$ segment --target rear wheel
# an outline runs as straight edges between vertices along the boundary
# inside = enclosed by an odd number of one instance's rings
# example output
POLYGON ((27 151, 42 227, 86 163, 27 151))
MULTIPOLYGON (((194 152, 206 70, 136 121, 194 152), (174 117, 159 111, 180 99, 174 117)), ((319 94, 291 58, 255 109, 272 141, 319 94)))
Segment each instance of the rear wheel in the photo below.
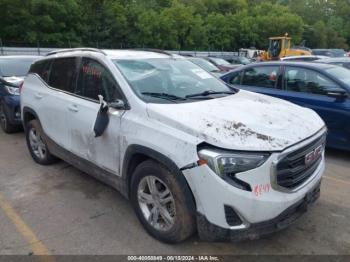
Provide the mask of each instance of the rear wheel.
POLYGON ((57 158, 55 157, 50 153, 45 140, 44 139, 44 135, 42 129, 38 120, 35 119, 30 121, 27 125, 25 132, 26 133, 26 137, 27 145, 31 155, 35 162, 42 165, 48 165, 53 163, 57 161, 57 158))
POLYGON ((186 199, 186 196, 189 197, 184 190, 180 182, 176 176, 172 174, 164 167, 160 164, 152 160, 147 160, 139 165, 136 169, 132 177, 131 188, 131 200, 138 218, 150 235, 159 240, 169 243, 174 243, 179 242, 187 238, 193 234, 195 230, 195 223, 194 212, 188 204, 190 200, 186 199))
POLYGON ((19 130, 19 127, 10 123, 9 120, 8 116, 7 116, 3 105, 1 103, 0 106, 0 125, 2 129, 5 133, 13 133, 19 130))

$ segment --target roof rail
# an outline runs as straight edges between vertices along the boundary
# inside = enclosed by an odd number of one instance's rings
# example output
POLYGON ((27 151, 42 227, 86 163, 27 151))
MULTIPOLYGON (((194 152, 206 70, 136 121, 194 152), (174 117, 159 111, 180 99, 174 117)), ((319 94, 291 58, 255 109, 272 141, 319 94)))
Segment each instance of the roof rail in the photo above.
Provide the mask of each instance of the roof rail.
POLYGON ((99 49, 93 48, 73 48, 69 49, 61 49, 53 51, 50 52, 45 55, 48 56, 53 55, 55 54, 68 52, 81 51, 87 51, 96 52, 106 55, 106 53, 99 49))
POLYGON ((172 57, 173 55, 173 54, 164 50, 160 49, 144 48, 138 48, 133 50, 141 51, 145 51, 159 53, 167 55, 172 57))

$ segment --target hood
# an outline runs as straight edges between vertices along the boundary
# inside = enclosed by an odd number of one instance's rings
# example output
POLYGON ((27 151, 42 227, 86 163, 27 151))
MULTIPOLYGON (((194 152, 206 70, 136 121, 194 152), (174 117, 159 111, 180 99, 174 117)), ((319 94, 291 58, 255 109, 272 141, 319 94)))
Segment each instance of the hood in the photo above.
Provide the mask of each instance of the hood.
POLYGON ((241 64, 232 65, 234 64, 230 65, 222 65, 218 66, 221 70, 226 72, 229 71, 230 71, 242 66, 241 64))
POLYGON ((8 83, 12 84, 16 86, 19 86, 22 81, 23 83, 24 77, 10 76, 12 77, 2 77, 2 79, 6 81, 8 83))
POLYGON ((271 97, 241 90, 237 93, 226 97, 190 103, 168 104, 148 104, 147 109, 149 117, 157 120, 165 124, 197 137, 201 140, 218 147, 235 150, 256 151, 279 151, 313 135, 324 127, 324 122, 314 111, 298 106, 286 101, 271 97))
POLYGON ((222 67, 231 69, 236 68, 242 65, 238 64, 230 64, 228 65, 221 65, 222 67))

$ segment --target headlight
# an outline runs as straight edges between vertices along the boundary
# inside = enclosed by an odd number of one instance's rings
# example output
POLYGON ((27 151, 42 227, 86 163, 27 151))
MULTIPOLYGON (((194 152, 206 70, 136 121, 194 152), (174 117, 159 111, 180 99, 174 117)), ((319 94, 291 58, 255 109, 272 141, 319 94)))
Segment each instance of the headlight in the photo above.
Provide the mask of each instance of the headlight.
POLYGON ((231 152, 222 150, 210 149, 203 149, 198 152, 199 158, 206 161, 208 166, 218 175, 224 179, 230 178, 237 182, 238 179, 234 177, 236 173, 242 172, 256 168, 260 166, 268 159, 269 155, 268 153, 259 153, 237 152, 231 152))
POLYGON ((6 85, 4 86, 7 92, 12 95, 20 95, 19 88, 15 87, 7 86, 6 85))

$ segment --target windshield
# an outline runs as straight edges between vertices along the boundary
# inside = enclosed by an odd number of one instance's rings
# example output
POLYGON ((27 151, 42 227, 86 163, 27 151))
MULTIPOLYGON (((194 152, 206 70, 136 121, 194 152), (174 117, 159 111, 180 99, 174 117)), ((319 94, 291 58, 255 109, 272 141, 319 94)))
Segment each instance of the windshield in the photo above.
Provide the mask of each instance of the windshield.
POLYGON ((230 65, 230 63, 223 59, 219 58, 215 58, 211 57, 210 59, 216 63, 218 65, 230 65))
POLYGON ((331 75, 345 83, 345 84, 350 85, 350 77, 349 70, 342 67, 333 67, 335 68, 326 69, 325 71, 329 73, 331 75))
POLYGON ((205 70, 209 72, 217 72, 221 70, 214 65, 208 61, 200 58, 190 58, 189 60, 199 66, 205 70))
POLYGON ((335 57, 344 57, 346 56, 346 52, 344 50, 340 49, 332 49, 332 53, 333 53, 335 57))
POLYGON ((169 95, 179 98, 183 98, 184 102, 188 102, 193 101, 185 97, 187 96, 207 91, 222 92, 228 92, 233 91, 221 81, 190 61, 184 59, 162 58, 155 58, 151 59, 142 59, 112 60, 122 73, 135 93, 143 100, 148 102, 167 103, 166 99, 153 97, 149 94, 166 94, 169 100, 169 95))
POLYGON ((332 57, 344 57, 346 54, 344 50, 340 49, 329 49, 325 50, 313 50, 313 54, 316 55, 320 55, 332 57))
POLYGON ((30 67, 30 65, 34 62, 36 58, 18 58, 14 59, 4 58, 5 59, 0 59, 0 75, 4 77, 17 76, 26 76, 30 67))

